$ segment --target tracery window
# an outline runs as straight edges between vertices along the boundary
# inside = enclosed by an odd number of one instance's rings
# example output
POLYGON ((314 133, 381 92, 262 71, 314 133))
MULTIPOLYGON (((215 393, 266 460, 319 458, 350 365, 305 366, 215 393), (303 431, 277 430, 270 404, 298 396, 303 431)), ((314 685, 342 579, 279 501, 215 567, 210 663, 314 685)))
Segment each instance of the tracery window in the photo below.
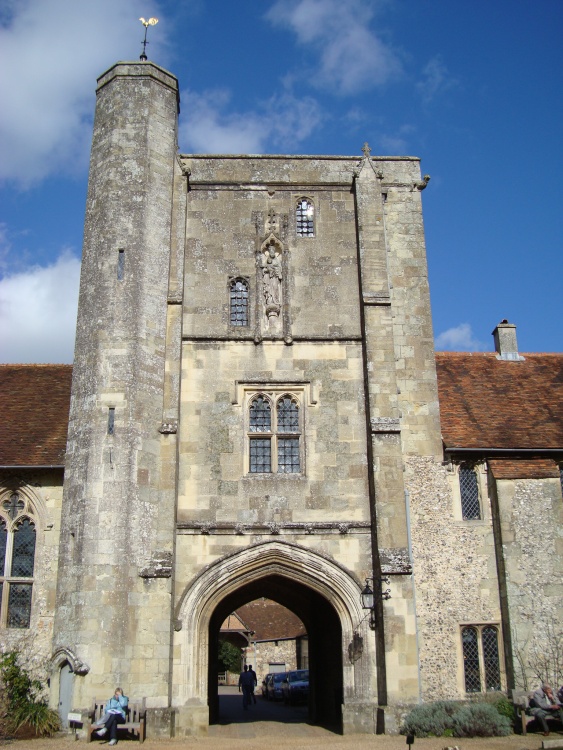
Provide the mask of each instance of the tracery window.
POLYGON ((314 224, 314 205, 308 198, 300 198, 297 203, 296 208, 296 233, 298 237, 315 237, 314 224))
POLYGON ((462 514, 463 520, 477 520, 481 519, 481 510, 479 492, 478 476, 475 467, 470 464, 464 463, 459 466, 459 480, 462 514))
POLYGON ((240 278, 230 280, 229 291, 229 317, 230 325, 238 327, 249 325, 249 286, 247 280, 240 278))
POLYGON ((464 626, 461 632, 463 653, 465 690, 467 693, 501 691, 501 674, 499 652, 499 634, 498 627, 493 625, 482 625, 478 626, 464 626))
POLYGON ((0 626, 12 628, 28 628, 30 623, 35 561, 36 533, 35 523, 28 503, 18 492, 14 492, 5 499, 0 507, 0 626))
POLYGON ((275 473, 280 474, 297 474, 301 472, 302 466, 301 454, 302 442, 301 408, 298 396, 289 393, 275 394, 258 393, 251 398, 249 406, 248 431, 249 445, 249 472, 253 474, 275 473))

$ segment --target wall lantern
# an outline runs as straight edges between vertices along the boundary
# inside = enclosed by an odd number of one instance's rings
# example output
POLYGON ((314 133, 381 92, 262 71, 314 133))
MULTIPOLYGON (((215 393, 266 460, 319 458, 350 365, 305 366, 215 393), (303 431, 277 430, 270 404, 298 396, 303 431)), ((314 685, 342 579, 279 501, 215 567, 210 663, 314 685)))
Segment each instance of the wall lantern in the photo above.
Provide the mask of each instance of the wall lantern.
POLYGON ((383 583, 389 584, 389 578, 387 577, 382 578, 366 579, 364 588, 360 593, 362 608, 369 611, 370 615, 369 626, 371 630, 375 630, 377 622, 376 620, 375 601, 376 593, 383 600, 387 600, 391 597, 390 588, 383 591, 382 586, 383 583), (371 588, 370 581, 373 581, 376 592, 371 588))

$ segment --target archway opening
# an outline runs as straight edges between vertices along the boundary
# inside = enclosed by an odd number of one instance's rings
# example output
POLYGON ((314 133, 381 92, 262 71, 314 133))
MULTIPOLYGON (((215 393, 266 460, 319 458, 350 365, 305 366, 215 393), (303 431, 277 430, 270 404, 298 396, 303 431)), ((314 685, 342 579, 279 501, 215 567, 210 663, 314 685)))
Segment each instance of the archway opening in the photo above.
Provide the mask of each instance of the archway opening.
POLYGON ((219 702, 217 678, 219 663, 218 650, 221 625, 230 614, 247 603, 263 597, 273 600, 290 610, 304 623, 308 637, 308 652, 310 683, 308 710, 308 722, 326 725, 340 732, 341 726, 341 708, 343 697, 342 629, 339 618, 333 606, 320 594, 302 583, 279 574, 269 574, 251 581, 225 596, 216 607, 210 620, 209 631, 208 688, 210 723, 219 723, 221 719, 219 702))

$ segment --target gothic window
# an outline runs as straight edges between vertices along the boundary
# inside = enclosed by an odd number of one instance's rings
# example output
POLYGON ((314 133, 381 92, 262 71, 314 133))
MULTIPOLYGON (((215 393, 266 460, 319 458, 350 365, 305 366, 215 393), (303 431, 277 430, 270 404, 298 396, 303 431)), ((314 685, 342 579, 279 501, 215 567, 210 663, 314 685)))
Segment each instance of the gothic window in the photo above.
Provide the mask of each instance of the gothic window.
POLYGON ((281 474, 297 474, 301 472, 301 413, 299 399, 294 395, 286 393, 280 394, 259 394, 253 396, 250 401, 248 425, 249 451, 249 473, 254 474, 276 473, 281 474))
POLYGON ((463 654, 465 691, 468 693, 501 691, 501 674, 499 652, 499 632, 497 627, 492 625, 483 625, 479 626, 463 626, 461 633, 463 654))
POLYGON ((249 300, 249 291, 248 282, 244 279, 238 278, 230 280, 229 293, 229 301, 230 307, 229 312, 229 316, 230 325, 238 327, 249 325, 249 312, 248 308, 249 300))
POLYGON ((478 477, 475 467, 469 464, 465 463, 460 465, 459 470, 459 480, 462 514, 463 520, 477 520, 481 519, 481 513, 479 493, 478 477))
POLYGON ((298 237, 315 237, 314 224, 314 205, 308 198, 300 198, 297 203, 296 208, 296 233, 298 237))
POLYGON ((0 505, 0 626, 12 628, 28 628, 30 623, 33 581, 35 562, 36 528, 27 502, 15 491, 0 505))

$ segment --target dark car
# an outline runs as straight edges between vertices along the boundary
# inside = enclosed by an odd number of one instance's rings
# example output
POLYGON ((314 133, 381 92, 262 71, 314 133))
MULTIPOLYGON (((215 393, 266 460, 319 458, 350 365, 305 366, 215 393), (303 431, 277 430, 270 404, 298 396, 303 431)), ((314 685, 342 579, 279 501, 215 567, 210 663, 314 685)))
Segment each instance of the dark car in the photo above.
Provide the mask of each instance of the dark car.
POLYGON ((282 685, 287 673, 282 672, 269 675, 271 679, 268 683, 267 688, 267 700, 280 700, 283 698, 283 694, 282 685))
POLYGON ((299 670, 287 672, 282 684, 283 699, 286 704, 293 705, 297 703, 306 701, 309 694, 309 669, 299 670))

